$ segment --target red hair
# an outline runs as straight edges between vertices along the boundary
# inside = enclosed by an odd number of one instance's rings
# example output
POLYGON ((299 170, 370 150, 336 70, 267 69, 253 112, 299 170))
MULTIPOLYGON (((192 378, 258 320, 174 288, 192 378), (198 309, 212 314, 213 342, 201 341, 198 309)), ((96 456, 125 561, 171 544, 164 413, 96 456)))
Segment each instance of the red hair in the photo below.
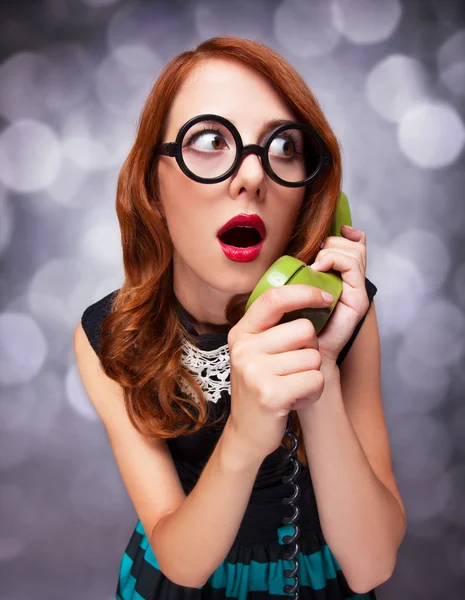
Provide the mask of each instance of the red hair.
MULTIPOLYGON (((215 37, 203 42, 194 50, 184 52, 173 58, 165 67, 151 90, 141 114, 135 142, 120 171, 117 188, 116 209, 120 226, 125 278, 113 301, 112 310, 102 323, 102 341, 99 356, 104 372, 123 387, 126 410, 133 425, 143 435, 157 439, 167 439, 196 432, 208 423, 209 406, 199 385, 181 363, 182 336, 190 336, 181 323, 174 301, 173 284, 172 243, 168 230, 159 210, 157 167, 158 157, 153 158, 153 148, 162 141, 166 116, 179 88, 187 76, 201 63, 211 58, 239 61, 251 67, 268 79, 276 91, 301 122, 310 124, 318 132, 331 155, 332 161, 307 187, 295 228, 284 253, 294 256, 308 264, 313 261, 324 238, 328 235, 341 185, 341 158, 338 142, 316 99, 300 75, 277 52, 255 41, 234 37, 215 37), (188 382, 197 395, 197 401, 182 394, 178 384, 181 377, 188 382)), ((229 325, 235 325, 244 314, 248 293, 233 296, 226 309, 226 317, 229 325)), ((307 464, 301 428, 298 419, 294 419, 294 431, 299 439, 298 459, 303 465, 307 464)), ((290 450, 291 444, 286 435, 281 445, 290 450)), ((225 414, 208 424, 215 424, 225 418, 225 414)))

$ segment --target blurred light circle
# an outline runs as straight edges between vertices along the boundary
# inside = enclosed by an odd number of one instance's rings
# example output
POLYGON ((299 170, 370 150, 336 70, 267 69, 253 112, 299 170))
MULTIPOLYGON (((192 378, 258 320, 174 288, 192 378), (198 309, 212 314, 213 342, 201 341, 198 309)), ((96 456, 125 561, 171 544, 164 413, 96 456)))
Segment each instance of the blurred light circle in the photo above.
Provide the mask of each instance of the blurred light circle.
POLYGON ((34 378, 40 371, 45 361, 48 350, 46 339, 38 324, 31 316, 12 312, 5 312, 0 315, 0 384, 7 385, 14 385, 26 382, 34 378))
POLYGON ((113 50, 102 62, 97 69, 95 75, 97 93, 103 105, 117 115, 123 115, 125 119, 131 119, 135 124, 158 74, 163 66, 162 61, 149 47, 134 43, 121 46, 113 50))
POLYGON ((453 284, 458 301, 465 309, 465 263, 464 261, 454 272, 453 284))
POLYGON ((44 118, 43 92, 44 92, 42 83, 46 78, 52 67, 50 61, 39 54, 31 52, 20 52, 9 57, 0 65, 0 113, 6 120, 11 121, 30 118, 39 120, 44 118))
POLYGON ((428 366, 412 352, 412 344, 408 344, 407 347, 401 346, 396 355, 395 360, 398 372, 403 383, 408 383, 411 387, 428 392, 432 391, 440 396, 443 400, 448 388, 450 376, 448 370, 444 367, 440 365, 436 366, 428 366))
POLYGON ((220 35, 236 35, 251 39, 257 39, 266 31, 267 21, 264 16, 270 9, 264 0, 255 0, 253 3, 248 0, 237 0, 232 3, 219 3, 215 0, 203 0, 197 3, 194 9, 194 18, 195 26, 200 36, 205 39, 220 35))
POLYGON ((375 298, 380 309, 378 315, 379 326, 385 336, 404 334, 406 327, 416 316, 418 307, 424 300, 426 294, 427 286, 423 276, 418 267, 410 258, 393 252, 388 247, 383 252, 371 253, 369 258, 371 271, 378 274, 374 282, 381 291, 375 298), (402 310, 392 310, 398 306, 402 306, 402 310))
POLYGON ((96 526, 112 526, 124 513, 127 509, 126 498, 126 491, 115 463, 98 458, 94 460, 86 460, 75 473, 69 487, 69 496, 71 508, 83 521, 96 526))
POLYGON ((391 36, 399 24, 402 14, 402 7, 399 0, 378 0, 374 2, 370 0, 332 0, 331 6, 334 25, 345 37, 354 43, 361 44, 369 44, 384 41, 391 36))
POLYGON ((66 148, 66 141, 63 145, 64 155, 61 168, 57 176, 51 185, 47 188, 47 194, 58 204, 62 206, 78 206, 82 205, 82 199, 79 193, 88 176, 89 164, 90 160, 82 158, 81 148, 71 145, 71 148, 66 148), (84 168, 77 164, 80 161, 85 164, 84 168), (69 150, 72 154, 71 158, 66 155, 69 150), (78 154, 77 158, 73 155, 76 150, 78 154))
POLYGON ((445 41, 438 50, 438 58, 439 78, 451 91, 461 96, 465 95, 465 29, 461 29, 445 41))
POLYGON ((87 261, 81 261, 77 259, 55 259, 43 265, 35 274, 31 280, 28 291, 28 301, 31 312, 43 319, 63 326, 67 332, 74 329, 81 318, 83 309, 87 305, 89 297, 93 297, 96 281, 98 281, 98 274, 94 271, 94 266, 87 261))
POLYGON ((16 121, 5 129, 0 136, 0 180, 4 185, 17 192, 34 192, 48 187, 56 177, 61 166, 62 154, 60 143, 56 135, 47 125, 31 120, 16 121))
POLYGON ((82 229, 82 235, 79 244, 80 255, 93 261, 99 261, 104 265, 110 267, 118 267, 122 264, 121 233, 115 212, 110 213, 99 211, 93 211, 88 217, 82 229))
POLYGON ((25 549, 25 541, 21 539, 19 531, 15 532, 11 531, 11 527, 4 528, 5 521, 9 519, 24 507, 25 502, 23 490, 18 485, 11 483, 0 484, 0 515, 2 515, 2 524, 0 527, 0 561, 10 561, 16 559, 25 549))
POLYGON ((70 136, 63 140, 63 148, 67 158, 84 170, 96 170, 105 169, 112 165, 112 161, 110 157, 109 153, 103 144, 97 140, 90 137, 80 136, 70 136))
POLYGON ((135 135, 135 125, 128 120, 128 115, 121 115, 116 118, 114 113, 105 109, 100 105, 88 103, 71 112, 63 123, 63 146, 66 158, 79 168, 89 172, 118 167, 119 170, 133 143, 135 135))
MULTIPOLYGON (((411 508, 408 512, 408 521, 413 525, 418 522, 428 521, 437 517, 444 511, 454 493, 450 480, 446 472, 432 478, 426 478, 422 481, 415 481, 415 485, 411 486, 408 493, 411 508)), ((422 529, 426 526, 423 524, 422 529)))
POLYGON ((65 381, 66 392, 68 401, 71 406, 78 414, 91 421, 98 421, 98 415, 89 399, 81 380, 77 366, 73 365, 68 371, 65 381))
POLYGON ((465 314, 447 298, 438 298, 431 300, 419 309, 416 321, 412 323, 408 337, 416 340, 417 344, 416 352, 428 367, 451 366, 459 362, 464 358, 465 350, 465 314), (428 348, 428 352, 424 352, 424 348, 428 348))
POLYGON ((370 104, 379 115, 391 122, 398 122, 406 111, 410 109, 426 98, 429 92, 428 77, 426 71, 419 61, 413 58, 395 53, 383 59, 372 68, 367 77, 365 87, 365 93, 370 104))
MULTIPOLYGON (((195 34, 196 29, 192 26, 193 10, 186 10, 186 3, 168 2, 142 2, 137 0, 130 3, 121 3, 119 9, 111 18, 108 25, 108 46, 113 50, 123 45, 137 43, 159 51, 170 58, 181 51, 196 43, 195 34)), ((154 73, 155 79, 158 73, 154 73)))
POLYGON ((452 261, 449 251, 443 238, 435 232, 418 228, 411 228, 402 232, 392 240, 389 250, 397 255, 406 257, 413 262, 420 270, 428 292, 439 290, 448 276, 452 261))
POLYGON ((14 216, 12 208, 4 189, 0 187, 0 256, 8 246, 11 240, 13 231, 14 216))
POLYGON ((398 143, 403 153, 416 165, 423 168, 441 168, 452 164, 456 161, 463 149, 465 142, 465 128, 461 117, 453 107, 445 103, 424 102, 410 109, 402 116, 398 130, 398 143))
POLYGON ((118 2, 120 0, 81 0, 81 2, 85 5, 93 7, 98 8, 106 6, 109 6, 118 2))
POLYGON ((314 0, 310 3, 303 0, 283 0, 277 7, 273 21, 273 28, 276 39, 282 47, 300 58, 306 58, 325 55, 336 47, 341 37, 340 32, 335 29, 331 14, 331 4, 325 0, 314 0))
POLYGON ((36 442, 32 436, 24 434, 18 435, 18 432, 14 431, 2 431, 0 438, 0 470, 9 470, 17 467, 27 461, 31 456, 35 456, 37 452, 36 442))
POLYGON ((465 512, 463 509, 463 500, 465 493, 465 464, 456 464, 449 470, 448 474, 451 480, 451 483, 454 493, 449 500, 449 502, 442 515, 449 522, 461 527, 465 527, 465 512))
POLYGON ((429 415, 417 415, 396 420, 396 427, 391 429, 390 434, 391 443, 401 458, 396 464, 397 471, 403 480, 415 482, 424 481, 436 478, 444 473, 452 455, 453 450, 450 441, 450 436, 444 424, 436 418, 429 415))

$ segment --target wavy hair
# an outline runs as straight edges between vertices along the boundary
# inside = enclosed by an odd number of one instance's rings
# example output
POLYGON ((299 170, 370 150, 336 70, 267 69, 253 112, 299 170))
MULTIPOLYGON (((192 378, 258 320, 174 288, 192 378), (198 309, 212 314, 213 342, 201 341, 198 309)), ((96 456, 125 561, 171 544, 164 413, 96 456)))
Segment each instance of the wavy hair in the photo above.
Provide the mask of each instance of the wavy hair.
MULTIPOLYGON (((183 324, 175 304, 173 288, 172 242, 160 209, 157 169, 158 156, 153 157, 153 149, 163 138, 166 116, 180 86, 194 68, 208 59, 227 59, 244 63, 264 76, 301 122, 311 124, 320 135, 333 159, 306 188, 300 212, 284 254, 294 256, 308 264, 313 261, 323 240, 328 235, 341 185, 341 158, 338 142, 317 101, 301 76, 277 52, 255 41, 237 37, 226 36, 212 38, 174 57, 164 68, 153 86, 141 113, 135 142, 120 171, 117 184, 116 209, 120 227, 125 279, 113 299, 111 311, 102 324, 102 340, 99 356, 104 372, 123 387, 126 410, 130 420, 139 433, 153 439, 167 439, 195 433, 207 425, 215 425, 226 418, 225 412, 215 421, 210 420, 210 409, 200 386, 181 362, 182 337, 190 337, 183 324), (195 398, 182 393, 178 382, 182 379, 195 391, 195 398)), ((231 299, 226 309, 226 319, 232 327, 244 314, 248 294, 238 294, 231 299)), ((302 465, 307 465, 301 425, 295 417, 293 431, 299 439, 297 458, 302 465)), ((292 444, 285 435, 281 446, 290 451, 292 444)))

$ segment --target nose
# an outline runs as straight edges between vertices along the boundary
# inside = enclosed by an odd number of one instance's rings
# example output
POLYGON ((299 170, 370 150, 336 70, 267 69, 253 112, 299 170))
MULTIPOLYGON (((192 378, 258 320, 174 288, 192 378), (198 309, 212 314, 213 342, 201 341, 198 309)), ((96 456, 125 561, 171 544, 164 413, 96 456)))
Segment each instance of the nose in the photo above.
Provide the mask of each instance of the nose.
POLYGON ((231 186, 230 190, 233 197, 239 196, 240 192, 245 189, 250 197, 256 197, 263 198, 265 195, 265 171, 260 157, 253 150, 253 146, 249 147, 243 151, 242 156, 237 169, 231 180, 231 186))

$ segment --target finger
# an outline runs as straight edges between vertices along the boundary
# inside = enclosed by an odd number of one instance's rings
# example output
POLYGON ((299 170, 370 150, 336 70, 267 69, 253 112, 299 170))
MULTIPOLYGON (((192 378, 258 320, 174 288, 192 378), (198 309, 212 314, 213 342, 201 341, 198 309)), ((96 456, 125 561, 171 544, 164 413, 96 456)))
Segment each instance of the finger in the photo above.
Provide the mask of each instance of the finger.
POLYGON ((365 288, 365 272, 363 266, 357 258, 338 251, 328 250, 321 258, 321 262, 315 270, 322 272, 332 269, 340 272, 343 280, 349 285, 355 288, 365 288))
POLYGON ((238 336, 247 333, 260 333, 277 324, 282 318, 285 313, 307 307, 324 308, 329 306, 334 299, 329 301, 325 300, 320 289, 313 286, 309 286, 304 284, 290 284, 268 289, 254 301, 241 319, 234 327, 234 339, 238 336))
POLYGON ((284 385, 287 397, 291 397, 291 404, 290 409, 293 410, 295 402, 302 399, 308 399, 308 402, 313 402, 319 398, 324 388, 324 377, 320 370, 310 370, 276 377, 276 389, 284 385))
POLYGON ((309 319, 303 318, 297 318, 297 319, 277 325, 255 336, 251 343, 253 347, 252 351, 264 352, 270 354, 276 354, 306 348, 319 348, 315 327, 309 319))
POLYGON ((364 231, 360 229, 344 225, 341 228, 341 234, 345 237, 351 240, 362 243, 362 244, 366 245, 366 235, 364 231))
POLYGON ((306 348, 272 355, 267 358, 267 368, 276 375, 285 375, 312 370, 319 370, 321 366, 322 360, 320 352, 314 348, 306 348))
POLYGON ((331 248, 333 249, 354 257, 360 260, 364 268, 366 267, 366 247, 360 244, 352 242, 349 242, 349 245, 344 244, 340 244, 339 240, 336 242, 331 242, 331 247, 326 247, 319 251, 315 258, 315 262, 324 256, 331 248))

